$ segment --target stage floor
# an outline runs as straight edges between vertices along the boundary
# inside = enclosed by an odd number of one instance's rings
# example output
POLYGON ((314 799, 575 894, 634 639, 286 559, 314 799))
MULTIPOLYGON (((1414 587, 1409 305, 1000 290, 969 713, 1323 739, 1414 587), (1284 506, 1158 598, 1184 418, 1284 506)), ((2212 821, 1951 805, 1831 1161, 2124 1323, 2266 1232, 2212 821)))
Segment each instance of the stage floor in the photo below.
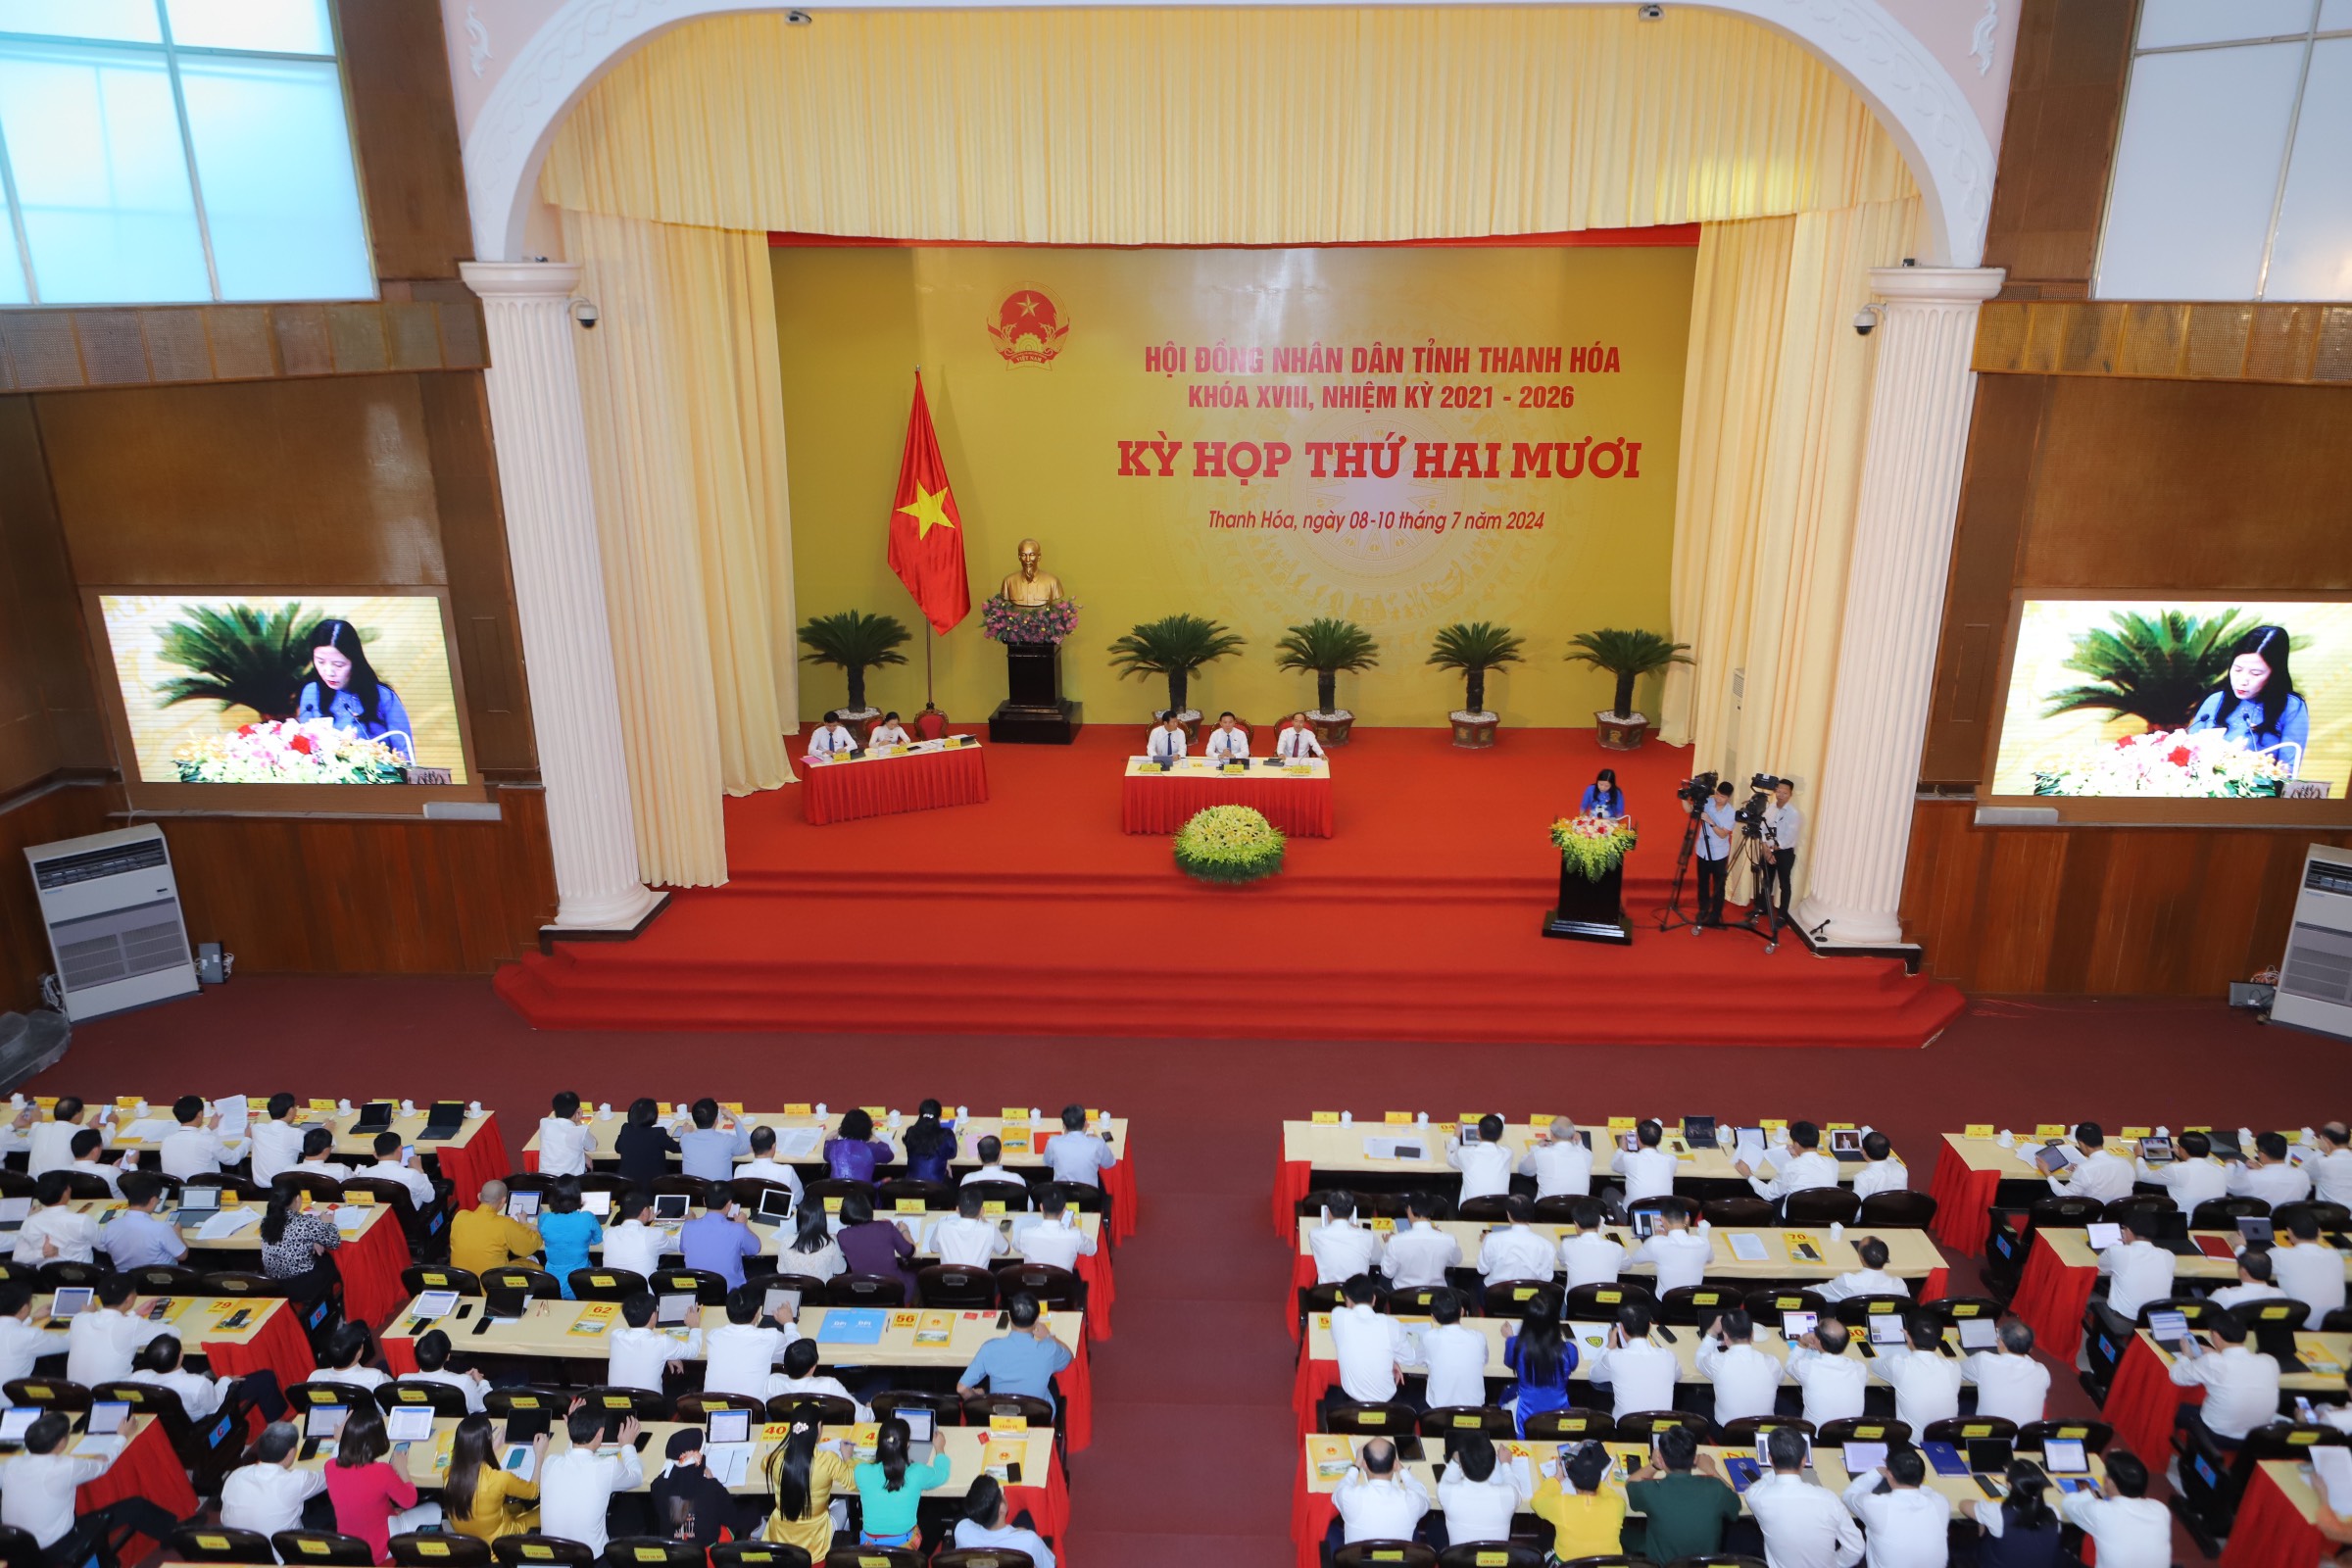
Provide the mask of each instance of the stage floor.
POLYGON ((1588 730, 1505 730, 1490 752, 1456 750, 1444 729, 1368 729, 1334 754, 1335 837, 1292 840, 1281 876, 1243 890, 1202 887, 1174 870, 1167 838, 1119 831, 1120 765, 1142 732, 1096 725, 1069 747, 990 747, 988 804, 812 827, 801 820, 797 786, 726 803, 731 881, 720 889, 683 889, 646 934, 631 944, 570 943, 499 971, 498 992, 539 1028, 676 1027, 1249 1037, 1295 1033, 1313 1038, 1919 1047, 1959 1011, 1959 994, 1882 959, 1817 959, 1791 939, 1773 954, 1744 932, 1658 932, 1683 822, 1672 789, 1688 773, 1689 751, 1652 744, 1633 754, 1602 752, 1588 730), (1629 860, 1625 907, 1636 928, 1630 948, 1543 939, 1539 927, 1556 893, 1557 861, 1544 833, 1603 765, 1616 767, 1644 838, 1629 860))

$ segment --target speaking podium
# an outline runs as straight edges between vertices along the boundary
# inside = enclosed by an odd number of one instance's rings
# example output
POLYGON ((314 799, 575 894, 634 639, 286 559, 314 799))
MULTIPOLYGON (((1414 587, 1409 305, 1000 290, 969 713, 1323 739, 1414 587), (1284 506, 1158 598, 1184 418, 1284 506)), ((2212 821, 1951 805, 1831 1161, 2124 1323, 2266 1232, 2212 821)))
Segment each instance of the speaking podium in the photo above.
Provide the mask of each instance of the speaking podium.
POLYGON ((1005 644, 1007 663, 1008 698, 990 715, 989 740, 998 744, 1070 744, 1081 725, 1081 705, 1059 696, 1057 642, 1009 642, 1005 644))
POLYGON ((1542 934, 1546 937, 1631 945, 1630 925, 1622 911, 1623 859, 1596 880, 1586 877, 1562 856, 1556 907, 1547 911, 1542 934))

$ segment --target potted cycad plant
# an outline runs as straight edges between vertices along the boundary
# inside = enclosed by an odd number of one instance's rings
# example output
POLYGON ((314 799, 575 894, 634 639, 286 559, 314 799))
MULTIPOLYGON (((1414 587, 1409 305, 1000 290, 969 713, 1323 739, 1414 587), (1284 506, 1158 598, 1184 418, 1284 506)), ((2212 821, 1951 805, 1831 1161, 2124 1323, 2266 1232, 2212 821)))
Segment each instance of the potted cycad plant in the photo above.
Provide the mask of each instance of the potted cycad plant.
POLYGON ((1488 671, 1522 660, 1523 639, 1505 627, 1480 621, 1453 623, 1437 631, 1428 664, 1460 671, 1465 677, 1465 708, 1450 714, 1454 744, 1463 747, 1492 747, 1499 715, 1486 709, 1486 678, 1488 671))
POLYGON ((802 657, 814 662, 843 668, 847 674, 848 704, 839 712, 861 746, 880 710, 867 704, 864 675, 869 668, 907 662, 897 649, 910 639, 909 631, 896 616, 867 614, 854 610, 812 618, 800 628, 799 639, 811 650, 802 657))
POLYGON ((1629 750, 1637 749, 1644 738, 1650 720, 1633 709, 1634 683, 1640 677, 1678 662, 1689 663, 1688 647, 1651 631, 1608 628, 1579 634, 1571 640, 1566 659, 1595 666, 1616 677, 1612 710, 1595 712, 1597 741, 1604 749, 1629 750))
POLYGON ((1236 654, 1247 640, 1214 620, 1185 612, 1139 624, 1109 645, 1111 660, 1121 676, 1163 676, 1167 681, 1168 709, 1178 714, 1189 734, 1197 736, 1200 713, 1187 705, 1188 679, 1205 663, 1236 654))
POLYGON ((163 661, 193 672, 160 683, 164 706, 210 701, 223 709, 247 708, 263 721, 293 718, 310 659, 301 641, 312 619, 299 603, 286 603, 274 611, 238 603, 222 607, 197 606, 162 630, 160 656, 163 661))
POLYGON ((1348 619, 1318 617, 1306 623, 1290 627, 1278 644, 1278 667, 1287 671, 1312 671, 1316 676, 1317 708, 1306 716, 1326 748, 1348 744, 1353 713, 1337 708, 1336 677, 1339 672, 1359 670, 1377 665, 1378 645, 1363 628, 1348 619))
POLYGON ((2230 662, 2230 646, 2257 622, 2242 611, 2230 610, 2206 617, 2172 610, 2155 614, 2132 612, 2113 612, 2110 626, 2078 633, 2073 652, 2062 666, 2091 679, 2048 695, 2042 716, 2048 719, 2075 710, 2102 710, 2108 719, 2137 718, 2150 730, 2182 728, 2203 699, 2227 677, 2230 662))

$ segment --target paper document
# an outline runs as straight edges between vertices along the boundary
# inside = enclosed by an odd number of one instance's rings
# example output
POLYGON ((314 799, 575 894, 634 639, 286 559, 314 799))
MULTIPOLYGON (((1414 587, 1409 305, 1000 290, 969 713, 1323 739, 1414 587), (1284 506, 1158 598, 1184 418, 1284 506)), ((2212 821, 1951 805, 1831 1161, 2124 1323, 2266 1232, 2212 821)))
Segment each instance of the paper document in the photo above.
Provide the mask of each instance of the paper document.
POLYGON ((124 1142, 135 1143, 155 1142, 175 1129, 177 1125, 175 1120, 148 1117, 143 1117, 129 1123, 122 1132, 122 1138, 124 1142))
POLYGON ((241 1137, 247 1132, 249 1124, 249 1108, 244 1096, 233 1096, 211 1102, 211 1108, 220 1116, 217 1131, 222 1138, 241 1137))
POLYGON ((811 1156, 818 1151, 822 1135, 820 1129, 802 1127, 776 1130, 777 1142, 776 1159, 787 1162, 811 1156))
POLYGON ((1367 1135, 1363 1141, 1364 1157, 1376 1159, 1419 1159, 1425 1157, 1425 1145, 1419 1140, 1367 1135))
POLYGON ((336 1208, 334 1215, 335 1223, 339 1232, 346 1237, 356 1235, 366 1225, 370 1211, 366 1206, 346 1205, 336 1208))
POLYGON ((2305 1450, 2313 1465, 2315 1476, 2331 1510, 2339 1516, 2352 1515, 2352 1447, 2336 1446, 2313 1446, 2305 1450))
POLYGON ((1728 1238, 1731 1250, 1735 1259, 1745 1262, 1761 1262, 1767 1260, 1768 1252, 1762 1238, 1754 1233, 1740 1232, 1731 1234, 1728 1238))
POLYGON ((233 1236, 246 1229, 258 1225, 262 1217, 261 1208, 249 1207, 222 1210, 204 1221, 197 1229, 198 1239, 206 1241, 219 1241, 233 1236))
POLYGON ((705 1461, 714 1478, 731 1490, 745 1486, 753 1456, 754 1445, 749 1443, 706 1445, 704 1451, 705 1461))
POLYGON ((1736 1162, 1744 1162, 1753 1170, 1763 1162, 1766 1156, 1766 1147, 1761 1128, 1753 1127, 1740 1127, 1736 1130, 1734 1156, 1736 1162))

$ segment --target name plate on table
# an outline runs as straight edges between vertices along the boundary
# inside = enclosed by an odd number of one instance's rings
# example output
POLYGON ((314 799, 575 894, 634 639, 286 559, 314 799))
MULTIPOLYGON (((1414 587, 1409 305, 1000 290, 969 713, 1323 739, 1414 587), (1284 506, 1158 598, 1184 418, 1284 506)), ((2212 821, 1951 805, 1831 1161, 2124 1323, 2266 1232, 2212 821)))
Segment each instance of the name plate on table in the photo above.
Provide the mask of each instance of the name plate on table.
POLYGON ((1315 1111, 1310 1113, 1310 1123, 1314 1125, 1338 1125, 1341 1119, 1339 1111, 1315 1111))
POLYGON ((1963 1136, 1974 1139, 1992 1139, 1995 1135, 1993 1124, 1967 1124, 1964 1128, 1963 1136))
POLYGON ((812 1115, 812 1104, 808 1102, 790 1102, 783 1107, 781 1114, 788 1116, 805 1117, 812 1115))
POLYGON ((1613 1116, 1607 1120, 1607 1129, 1612 1132, 1634 1131, 1638 1124, 1638 1118, 1613 1116))
POLYGON ((2036 1125, 2034 1135, 2037 1139, 2063 1139, 2068 1135, 2069 1129, 2065 1124, 2041 1123, 2036 1125))
POLYGON ((1414 1121, 1414 1113, 1407 1111, 1389 1111, 1384 1114, 1384 1123, 1388 1125, 1411 1125, 1414 1121))

